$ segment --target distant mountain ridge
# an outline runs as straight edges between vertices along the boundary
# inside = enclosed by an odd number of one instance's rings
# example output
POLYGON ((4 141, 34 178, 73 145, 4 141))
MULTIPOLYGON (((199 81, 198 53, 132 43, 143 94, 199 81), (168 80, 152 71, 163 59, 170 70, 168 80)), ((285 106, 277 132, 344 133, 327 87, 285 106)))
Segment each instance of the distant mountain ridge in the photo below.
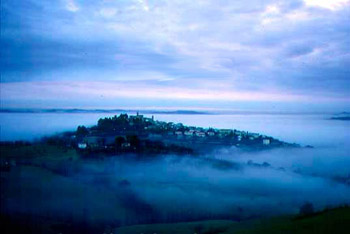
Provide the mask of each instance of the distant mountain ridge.
POLYGON ((350 112, 343 112, 336 114, 332 117, 329 119, 334 120, 339 120, 350 121, 350 112))
POLYGON ((141 114, 168 114, 191 115, 228 115, 226 114, 235 115, 305 115, 311 115, 315 114, 328 115, 334 115, 334 117, 338 117, 342 115, 349 115, 350 117, 350 112, 335 113, 329 112, 305 112, 293 111, 261 110, 238 110, 220 109, 200 110, 179 109, 175 110, 167 109, 128 109, 119 108, 113 109, 101 109, 97 108, 93 109, 75 108, 12 108, 7 107, 5 108, 0 108, 0 113, 109 113, 113 114, 120 113, 135 113, 139 112, 141 114))
POLYGON ((213 113, 205 111, 180 110, 166 111, 168 110, 141 110, 141 111, 133 109, 80 109, 76 108, 70 109, 35 109, 27 108, 21 109, 13 108, 15 109, 9 108, 0 108, 0 113, 111 113, 132 112, 139 112, 143 114, 181 114, 200 115, 204 115, 213 114, 213 113))

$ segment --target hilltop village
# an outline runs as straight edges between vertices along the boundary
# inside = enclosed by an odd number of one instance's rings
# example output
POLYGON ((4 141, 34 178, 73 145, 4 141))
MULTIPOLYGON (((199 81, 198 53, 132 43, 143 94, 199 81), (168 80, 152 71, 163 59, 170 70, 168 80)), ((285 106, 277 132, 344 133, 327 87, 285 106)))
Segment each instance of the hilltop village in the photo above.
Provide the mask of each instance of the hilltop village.
POLYGON ((153 153, 174 153, 181 154, 204 153, 219 147, 232 146, 248 149, 265 149, 277 147, 294 147, 299 145, 286 143, 270 137, 261 135, 257 133, 251 133, 244 131, 225 129, 204 128, 191 126, 186 126, 180 123, 156 121, 153 116, 149 118, 137 113, 136 115, 121 114, 113 117, 99 119, 98 125, 88 128, 84 126, 79 126, 74 134, 70 136, 71 142, 76 148, 82 152, 99 152, 122 153, 126 152, 153 153))

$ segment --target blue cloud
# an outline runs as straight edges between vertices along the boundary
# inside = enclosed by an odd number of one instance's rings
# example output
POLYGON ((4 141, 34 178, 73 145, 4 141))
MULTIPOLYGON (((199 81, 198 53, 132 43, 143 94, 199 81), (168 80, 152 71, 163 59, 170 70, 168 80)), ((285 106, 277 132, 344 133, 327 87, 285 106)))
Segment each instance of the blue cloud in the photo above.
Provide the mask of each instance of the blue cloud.
POLYGON ((349 4, 339 7, 311 6, 301 0, 295 1, 253 1, 248 4, 244 1, 214 1, 196 2, 170 1, 90 1, 68 0, 53 1, 33 0, 3 0, 1 6, 1 82, 34 81, 83 81, 98 80, 102 81, 143 79, 148 81, 147 85, 152 86, 153 82, 173 80, 162 85, 195 90, 199 88, 210 91, 210 87, 232 89, 232 93, 239 91, 267 92, 271 91, 299 95, 322 96, 350 98, 349 90, 350 60, 350 25, 348 21, 350 13, 349 4))

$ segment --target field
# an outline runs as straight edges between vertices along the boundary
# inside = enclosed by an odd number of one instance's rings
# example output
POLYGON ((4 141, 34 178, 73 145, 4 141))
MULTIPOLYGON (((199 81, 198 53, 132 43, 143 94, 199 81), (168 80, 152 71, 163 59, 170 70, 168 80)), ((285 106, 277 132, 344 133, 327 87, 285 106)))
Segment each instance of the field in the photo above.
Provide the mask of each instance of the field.
POLYGON ((268 234, 291 233, 297 234, 316 233, 314 234, 330 233, 334 234, 347 233, 350 229, 350 207, 342 207, 317 213, 313 215, 301 217, 289 216, 270 218, 272 219, 261 219, 249 221, 237 222, 222 220, 184 223, 168 224, 143 225, 124 227, 117 229, 115 233, 126 234, 140 233, 147 234, 152 234, 156 233, 161 234, 189 233, 206 234, 212 234, 216 233, 225 234, 233 233, 238 234, 243 234, 264 233, 268 234))

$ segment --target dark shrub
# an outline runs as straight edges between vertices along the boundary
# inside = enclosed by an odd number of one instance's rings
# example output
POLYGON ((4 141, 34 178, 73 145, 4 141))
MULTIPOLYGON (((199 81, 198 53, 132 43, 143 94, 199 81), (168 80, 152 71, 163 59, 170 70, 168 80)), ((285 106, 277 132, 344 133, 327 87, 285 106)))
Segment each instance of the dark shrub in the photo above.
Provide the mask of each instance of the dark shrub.
POLYGON ((314 208, 312 203, 308 202, 307 202, 303 204, 300 208, 299 214, 302 215, 309 215, 314 213, 314 208))

